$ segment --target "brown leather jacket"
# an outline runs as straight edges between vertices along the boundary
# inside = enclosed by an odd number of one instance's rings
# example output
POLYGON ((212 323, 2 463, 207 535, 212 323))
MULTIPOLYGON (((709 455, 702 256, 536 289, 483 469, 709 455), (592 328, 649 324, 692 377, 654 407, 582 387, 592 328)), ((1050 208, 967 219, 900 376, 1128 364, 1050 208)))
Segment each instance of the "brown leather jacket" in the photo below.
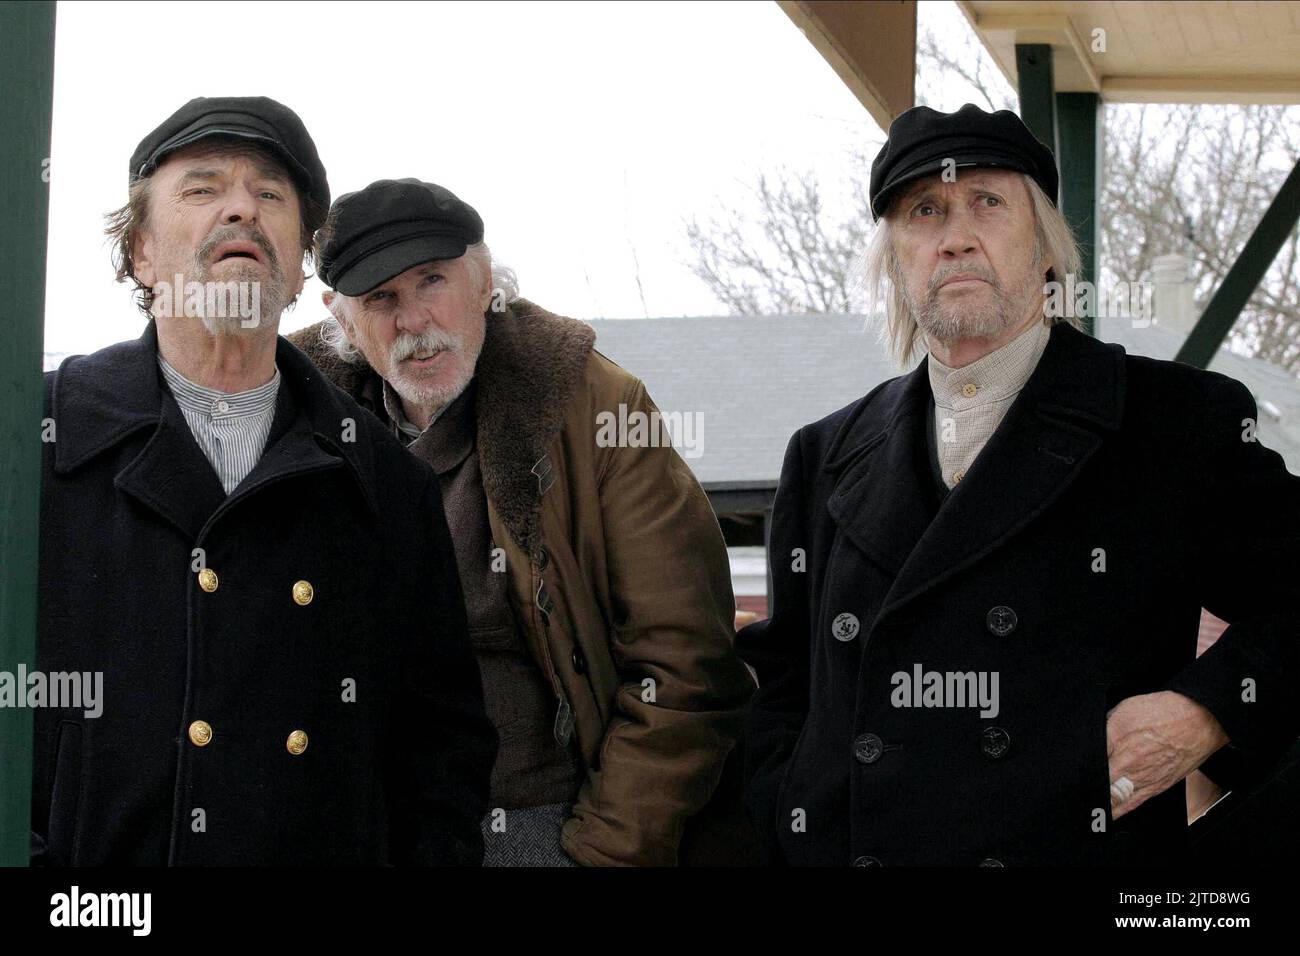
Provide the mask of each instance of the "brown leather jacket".
MULTIPOLYGON (((734 600, 725 545, 707 497, 678 453, 670 447, 602 447, 597 443, 598 414, 656 410, 642 382, 593 349, 595 331, 586 323, 555 316, 520 298, 501 313, 488 313, 485 343, 476 369, 478 448, 493 540, 506 553, 511 605, 535 658, 558 697, 557 734, 563 736, 570 713, 587 773, 561 839, 566 852, 585 865, 673 865, 685 825, 709 800, 739 734, 753 682, 733 648, 734 600)), ((356 397, 378 394, 372 369, 345 363, 321 340, 319 323, 288 336, 334 383, 356 397)), ((383 418, 382 401, 369 406, 383 418)))

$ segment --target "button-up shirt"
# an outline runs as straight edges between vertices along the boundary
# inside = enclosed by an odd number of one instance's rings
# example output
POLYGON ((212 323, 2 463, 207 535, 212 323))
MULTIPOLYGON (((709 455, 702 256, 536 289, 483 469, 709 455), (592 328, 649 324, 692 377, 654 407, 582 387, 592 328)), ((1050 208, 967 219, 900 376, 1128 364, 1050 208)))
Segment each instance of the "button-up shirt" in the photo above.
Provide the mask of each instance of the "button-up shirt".
POLYGON ((159 353, 158 362, 165 380, 201 450, 212 466, 226 493, 230 493, 254 467, 262 454, 272 425, 281 377, 277 367, 271 381, 253 389, 236 393, 227 393, 192 383, 174 368, 159 353))
POLYGON ((928 359, 928 372, 934 403, 934 423, 937 453, 942 479, 949 490, 961 481, 1033 372, 1050 338, 1050 327, 1044 322, 1036 322, 1004 346, 961 368, 950 368, 931 354, 928 359))

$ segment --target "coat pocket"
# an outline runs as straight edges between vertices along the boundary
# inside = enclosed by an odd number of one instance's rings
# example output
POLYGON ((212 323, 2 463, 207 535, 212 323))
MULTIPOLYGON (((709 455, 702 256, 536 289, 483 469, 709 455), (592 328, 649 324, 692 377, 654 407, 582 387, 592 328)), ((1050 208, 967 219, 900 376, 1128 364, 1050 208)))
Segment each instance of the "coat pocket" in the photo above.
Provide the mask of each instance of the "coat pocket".
POLYGON ((51 791, 50 812, 47 831, 50 862, 54 865, 76 865, 77 843, 81 787, 82 747, 82 727, 78 722, 62 721, 59 728, 55 765, 55 773, 51 791))

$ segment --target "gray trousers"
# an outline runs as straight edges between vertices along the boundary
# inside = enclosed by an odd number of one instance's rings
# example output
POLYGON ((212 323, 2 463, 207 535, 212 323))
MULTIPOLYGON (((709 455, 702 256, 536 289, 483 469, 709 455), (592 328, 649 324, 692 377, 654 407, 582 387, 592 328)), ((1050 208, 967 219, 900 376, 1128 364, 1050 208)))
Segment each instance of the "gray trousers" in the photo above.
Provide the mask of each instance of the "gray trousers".
POLYGON ((485 845, 484 866, 519 866, 536 867, 577 866, 561 848, 559 838, 562 825, 568 818, 571 808, 568 804, 552 804, 542 806, 492 811, 482 820, 482 831, 485 845))

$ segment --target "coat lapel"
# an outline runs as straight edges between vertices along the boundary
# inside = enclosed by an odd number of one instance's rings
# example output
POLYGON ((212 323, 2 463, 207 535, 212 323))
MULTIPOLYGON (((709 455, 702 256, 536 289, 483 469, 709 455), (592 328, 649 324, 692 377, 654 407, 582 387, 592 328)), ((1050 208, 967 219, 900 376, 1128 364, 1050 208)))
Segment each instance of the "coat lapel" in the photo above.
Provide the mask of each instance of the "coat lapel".
POLYGON ((226 497, 224 489, 196 441, 178 406, 160 385, 160 420, 157 428, 144 450, 117 475, 114 483, 117 488, 177 527, 192 541, 196 542, 207 519, 226 497))
POLYGON ((1083 470, 1102 443, 1104 434, 1118 427, 1122 413, 1124 351, 1121 347, 1100 343, 1066 325, 1058 323, 1034 373, 962 481, 952 490, 909 554, 884 601, 881 618, 911 602, 1005 544, 1061 496, 1083 470))
POLYGON ((275 416, 265 449, 252 470, 227 498, 220 502, 207 520, 205 525, 210 526, 230 510, 265 486, 284 478, 344 467, 345 461, 342 456, 329 453, 317 442, 309 416, 301 414, 291 387, 283 379, 278 395, 275 416))
POLYGON ((851 420, 833 443, 824 468, 839 475, 828 501, 828 511, 838 526, 867 556, 892 574, 897 574, 933 518, 937 505, 932 487, 923 432, 930 393, 924 361, 912 373, 889 384, 851 420))
POLYGON ((152 321, 139 339, 68 360, 56 374, 52 402, 56 424, 55 473, 68 475, 142 429, 153 429, 146 446, 115 475, 114 486, 197 541, 205 528, 255 489, 288 476, 344 467, 353 475, 372 513, 379 512, 373 465, 361 443, 341 439, 342 428, 357 410, 328 384, 307 358, 281 338, 277 343, 276 362, 283 377, 267 449, 241 485, 228 498, 174 400, 168 395, 157 365, 157 331, 152 321))
POLYGON ((555 481, 554 470, 560 463, 549 460, 549 450, 562 428, 573 396, 581 382, 595 341, 595 330, 586 323, 554 315, 520 298, 503 314, 488 313, 484 346, 474 373, 479 382, 476 415, 478 449, 484 490, 506 528, 524 549, 533 551, 539 536, 542 497, 555 481))
POLYGON ((66 361, 55 377, 53 406, 58 432, 55 454, 55 473, 67 475, 142 429, 154 429, 143 450, 120 470, 113 481, 117 488, 182 531, 188 538, 196 539, 205 519, 226 496, 217 478, 194 439, 177 405, 166 393, 156 359, 158 346, 155 323, 149 323, 140 338, 66 361))
POLYGON ((345 397, 330 385, 306 356, 281 337, 277 342, 276 363, 282 375, 275 416, 265 449, 253 469, 220 505, 207 521, 209 527, 241 502, 266 486, 285 479, 339 468, 352 477, 371 514, 380 514, 378 491, 370 442, 344 437, 347 422, 356 415, 357 406, 341 402, 345 397))

